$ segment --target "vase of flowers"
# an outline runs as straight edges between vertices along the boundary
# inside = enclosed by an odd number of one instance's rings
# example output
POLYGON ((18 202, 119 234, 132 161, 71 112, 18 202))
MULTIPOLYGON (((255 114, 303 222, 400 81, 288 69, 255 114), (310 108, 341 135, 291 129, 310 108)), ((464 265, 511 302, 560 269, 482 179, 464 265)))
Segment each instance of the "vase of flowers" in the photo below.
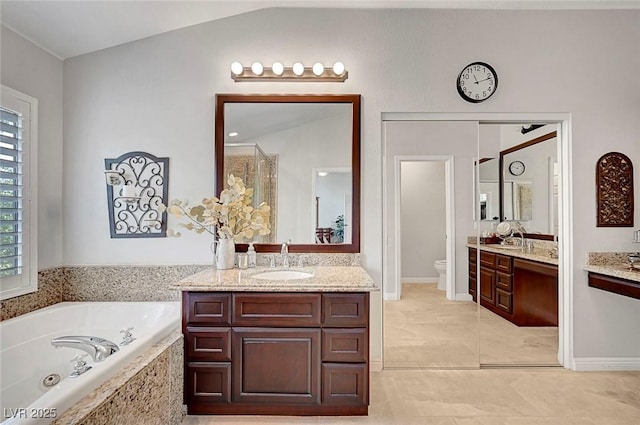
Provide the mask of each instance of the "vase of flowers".
MULTIPOLYGON (((180 223, 179 226, 197 233, 207 233, 212 235, 216 238, 214 251, 216 268, 221 269, 228 269, 233 268, 235 260, 235 242, 247 242, 259 235, 268 235, 270 231, 270 206, 263 202, 257 207, 252 206, 253 189, 245 187, 243 180, 231 174, 227 180, 228 187, 223 190, 219 197, 203 198, 200 203, 190 204, 186 201, 172 200, 166 208, 167 213, 174 216, 187 219, 187 223, 180 223)), ((168 229, 169 236, 179 237, 181 233, 168 229)))

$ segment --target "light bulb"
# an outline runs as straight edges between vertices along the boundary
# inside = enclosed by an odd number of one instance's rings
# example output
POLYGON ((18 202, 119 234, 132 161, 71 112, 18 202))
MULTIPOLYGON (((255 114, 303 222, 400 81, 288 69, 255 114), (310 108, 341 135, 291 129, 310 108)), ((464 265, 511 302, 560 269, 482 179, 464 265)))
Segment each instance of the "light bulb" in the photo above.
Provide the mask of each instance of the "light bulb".
POLYGON ((284 70, 284 67, 282 63, 278 62, 274 62, 272 66, 272 71, 274 74, 279 76, 283 74, 284 70))
POLYGON ((252 63, 251 67, 252 71, 255 75, 262 75, 263 71, 263 65, 259 62, 255 61, 257 62, 252 63))
POLYGON ((237 62, 233 62, 231 65, 231 71, 234 75, 238 75, 242 74, 243 70, 243 67, 241 63, 237 62))
POLYGON ((292 70, 295 75, 300 76, 304 73, 304 66, 302 63, 298 62, 293 64, 292 70))
POLYGON ((335 62, 333 66, 333 72, 337 75, 341 75, 344 73, 345 69, 344 65, 343 63, 338 61, 339 62, 335 62))
POLYGON ((234 137, 238 136, 238 132, 231 132, 229 133, 228 134, 229 137, 234 137))
POLYGON ((322 75, 324 71, 324 65, 318 62, 313 65, 312 70, 315 76, 320 76, 322 75))

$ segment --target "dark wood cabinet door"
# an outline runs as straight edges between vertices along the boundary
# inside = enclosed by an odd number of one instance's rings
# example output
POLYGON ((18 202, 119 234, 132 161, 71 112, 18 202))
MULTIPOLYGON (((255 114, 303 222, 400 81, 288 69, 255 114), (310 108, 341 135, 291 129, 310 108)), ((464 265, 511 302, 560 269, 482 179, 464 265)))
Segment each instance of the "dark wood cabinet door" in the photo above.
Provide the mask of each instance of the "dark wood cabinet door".
POLYGON ((470 277, 469 280, 469 294, 471 295, 474 302, 477 302, 477 281, 475 277, 470 277))
POLYGON ((185 369, 185 402, 188 406, 190 404, 209 403, 231 403, 231 363, 213 362, 187 362, 185 369))
POLYGON ((294 327, 302 327, 321 326, 321 298, 320 294, 311 293, 307 294, 303 293, 233 293, 233 326, 254 326, 269 327, 273 326, 294 327))
POLYGON ((495 305, 495 277, 496 275, 494 270, 483 267, 480 267, 480 297, 483 304, 495 305))
POLYGON ((346 293, 344 294, 322 294, 322 322, 324 327, 367 327, 369 319, 369 293, 346 293))
POLYGON ((368 375, 367 365, 363 363, 357 364, 323 363, 322 368, 322 378, 323 382, 322 401, 323 405, 347 405, 364 406, 368 405, 368 396, 367 373, 368 375))
POLYGON ((318 405, 320 401, 320 363, 321 338, 320 329, 312 329, 234 328, 232 332, 233 368, 233 402, 248 403, 272 403, 278 405, 318 405))

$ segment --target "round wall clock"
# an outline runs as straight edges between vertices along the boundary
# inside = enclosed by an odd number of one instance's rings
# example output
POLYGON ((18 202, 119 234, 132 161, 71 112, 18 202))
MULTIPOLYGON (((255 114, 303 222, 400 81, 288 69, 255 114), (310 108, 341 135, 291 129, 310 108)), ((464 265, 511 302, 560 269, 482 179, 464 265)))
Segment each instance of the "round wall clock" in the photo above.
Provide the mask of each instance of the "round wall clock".
POLYGON ((484 101, 491 97, 496 91, 498 84, 498 79, 496 71, 489 64, 482 62, 473 62, 465 67, 460 73, 457 79, 457 90, 461 97, 468 102, 477 103, 484 101))
POLYGON ((515 176, 519 176, 523 174, 525 170, 525 166, 523 162, 521 161, 514 161, 509 164, 509 168, 508 168, 510 173, 515 176))

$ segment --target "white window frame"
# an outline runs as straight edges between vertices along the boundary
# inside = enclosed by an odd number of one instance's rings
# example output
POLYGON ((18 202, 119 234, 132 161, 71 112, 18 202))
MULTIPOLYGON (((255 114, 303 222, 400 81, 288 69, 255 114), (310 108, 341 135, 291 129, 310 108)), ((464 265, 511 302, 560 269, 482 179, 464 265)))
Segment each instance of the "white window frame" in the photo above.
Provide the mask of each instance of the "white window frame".
POLYGON ((0 84, 0 104, 5 108, 21 113, 23 117, 23 190, 22 219, 23 223, 22 240, 22 272, 14 276, 0 278, 0 300, 6 299, 34 292, 38 290, 37 273, 38 269, 37 254, 37 224, 38 220, 37 209, 37 144, 38 100, 30 96, 0 84))

